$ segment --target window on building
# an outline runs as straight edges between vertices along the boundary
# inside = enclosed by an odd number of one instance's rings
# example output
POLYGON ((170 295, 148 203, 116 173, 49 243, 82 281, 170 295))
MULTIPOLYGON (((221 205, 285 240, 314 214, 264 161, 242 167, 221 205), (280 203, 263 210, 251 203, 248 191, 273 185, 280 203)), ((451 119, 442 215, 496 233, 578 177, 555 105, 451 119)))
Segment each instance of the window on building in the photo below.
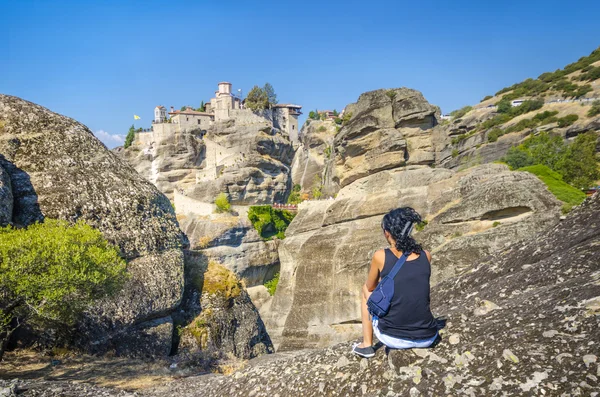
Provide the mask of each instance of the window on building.
POLYGON ((201 124, 201 120, 199 118, 198 120, 198 124, 201 124))
POLYGON ((295 125, 292 125, 292 130, 295 130, 295 125))
POLYGON ((186 121, 189 121, 189 117, 186 117, 186 121))

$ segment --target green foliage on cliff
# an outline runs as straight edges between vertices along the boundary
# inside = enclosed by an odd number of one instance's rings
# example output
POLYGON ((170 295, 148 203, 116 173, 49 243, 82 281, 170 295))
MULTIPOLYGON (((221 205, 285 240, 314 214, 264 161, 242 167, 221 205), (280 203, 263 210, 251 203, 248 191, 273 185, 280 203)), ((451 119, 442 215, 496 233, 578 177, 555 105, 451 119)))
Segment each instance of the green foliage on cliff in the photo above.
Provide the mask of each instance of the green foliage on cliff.
POLYGON ((596 101, 594 102, 593 102, 592 106, 589 110, 587 114, 588 117, 594 117, 600 114, 600 101, 596 101))
POLYGON ((128 131, 128 133, 125 139, 124 146, 124 148, 126 148, 130 147, 133 142, 135 138, 135 133, 136 131, 134 125, 131 125, 131 126, 128 131))
POLYGON ((530 137, 520 145, 509 149, 503 160, 513 169, 517 169, 528 166, 537 165, 543 165, 559 174, 565 182, 579 189, 587 188, 600 178, 600 170, 595 154, 597 136, 593 133, 580 134, 571 145, 567 145, 560 136, 552 136, 542 131, 539 135, 530 137))
POLYGON ((538 165, 529 166, 518 169, 520 171, 524 171, 529 172, 535 175, 547 185, 549 191, 554 194, 556 198, 570 206, 579 205, 586 197, 585 193, 578 189, 564 182, 560 174, 543 165, 538 164, 538 165))
POLYGON ((563 70, 559 69, 554 72, 549 72, 541 74, 537 79, 528 79, 524 81, 502 89, 495 94, 500 95, 512 91, 510 94, 504 96, 503 98, 509 100, 527 96, 536 96, 541 95, 549 91, 557 91, 566 97, 579 97, 584 95, 592 90, 591 86, 587 84, 582 86, 569 81, 567 75, 577 71, 581 70, 582 74, 575 79, 582 81, 591 81, 600 78, 600 69, 591 65, 600 60, 600 47, 587 56, 580 58, 578 61, 568 65, 563 70))
POLYGON ((34 224, 24 229, 17 229, 10 227, 0 228, 0 359, 2 355, 2 348, 12 332, 23 322, 44 326, 50 324, 66 327, 73 325, 83 310, 96 300, 115 293, 122 287, 127 278, 125 261, 120 257, 119 249, 108 242, 99 231, 80 221, 73 225, 65 221, 48 219, 43 223, 34 224))
POLYGON ((276 273, 272 279, 264 283, 264 285, 267 289, 270 295, 273 296, 276 291, 277 287, 280 277, 280 272, 276 273))
POLYGON ((215 204, 217 208, 217 212, 229 212, 231 208, 231 204, 230 203, 227 195, 223 192, 220 192, 215 199, 215 204))
POLYGON ((570 114, 557 120, 558 124, 558 128, 559 127, 563 128, 571 125, 576 121, 579 119, 578 115, 572 114, 570 114))
POLYGON ((467 114, 467 113, 473 109, 472 106, 464 106, 463 108, 456 110, 453 111, 449 114, 455 119, 457 119, 462 117, 467 114))
POLYGON ((301 185, 297 184, 296 183, 293 187, 292 191, 289 196, 287 200, 288 205, 289 204, 298 204, 303 201, 301 197, 301 185))
POLYGON ((295 216, 295 214, 286 210, 275 209, 268 205, 262 205, 260 206, 251 206, 248 211, 248 218, 261 237, 266 240, 276 237, 280 239, 285 239, 285 231, 295 216))

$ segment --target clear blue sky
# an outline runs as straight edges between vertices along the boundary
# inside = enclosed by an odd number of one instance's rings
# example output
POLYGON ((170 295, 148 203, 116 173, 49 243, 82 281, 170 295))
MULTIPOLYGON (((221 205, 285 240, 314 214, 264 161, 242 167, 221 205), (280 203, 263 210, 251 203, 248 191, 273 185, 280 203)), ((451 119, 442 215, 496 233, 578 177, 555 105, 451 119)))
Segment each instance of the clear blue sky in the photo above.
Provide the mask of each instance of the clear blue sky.
POLYGON ((508 85, 562 67, 600 46, 599 21, 600 1, 425 1, 200 1, 60 1, 0 0, 0 92, 15 95, 40 104, 84 123, 110 147, 114 147, 133 122, 133 114, 141 116, 135 127, 149 127, 155 105, 198 105, 212 96, 219 81, 226 80, 246 93, 254 85, 269 82, 274 86, 280 101, 302 104, 306 113, 312 109, 341 109, 367 90, 405 86, 422 91, 427 99, 447 112, 464 105, 477 103, 482 97, 508 85))

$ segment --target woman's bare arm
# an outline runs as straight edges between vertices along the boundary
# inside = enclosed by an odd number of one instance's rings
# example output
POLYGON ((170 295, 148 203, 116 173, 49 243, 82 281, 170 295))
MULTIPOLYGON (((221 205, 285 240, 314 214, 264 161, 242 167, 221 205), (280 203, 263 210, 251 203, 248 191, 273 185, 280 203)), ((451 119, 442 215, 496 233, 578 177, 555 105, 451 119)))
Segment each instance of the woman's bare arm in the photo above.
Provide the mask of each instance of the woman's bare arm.
POLYGON ((382 270, 385 259, 385 254, 384 250, 380 250, 375 252, 372 259, 367 279, 365 286, 368 291, 373 291, 376 287, 379 281, 380 275, 381 270, 382 270))

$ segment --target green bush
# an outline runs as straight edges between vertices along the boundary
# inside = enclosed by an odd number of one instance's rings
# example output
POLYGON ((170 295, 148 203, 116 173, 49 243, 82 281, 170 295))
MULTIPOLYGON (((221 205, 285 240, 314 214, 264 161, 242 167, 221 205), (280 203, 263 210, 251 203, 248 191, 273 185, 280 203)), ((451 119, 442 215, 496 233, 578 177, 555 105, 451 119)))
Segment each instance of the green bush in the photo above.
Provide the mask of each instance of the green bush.
POLYGON ((345 112, 342 117, 342 125, 346 125, 350 120, 352 117, 352 112, 345 112))
POLYGON ((15 329, 14 318, 41 327, 51 326, 68 327, 73 325, 85 309, 96 300, 112 295, 121 289, 127 278, 125 261, 120 257, 119 249, 108 242, 99 231, 81 221, 71 225, 65 221, 46 219, 45 223, 37 223, 23 229, 17 229, 10 227, 0 228, 0 321, 0 360, 6 342, 15 329))
POLYGON ((280 277, 280 272, 276 273, 272 279, 264 283, 264 285, 267 289, 270 295, 272 296, 275 294, 280 277))
POLYGON ((587 114, 588 117, 594 117, 600 114, 600 101, 594 101, 592 105, 587 114))
POLYGON ((296 183, 293 187, 292 191, 288 197, 287 202, 289 204, 298 204, 303 201, 301 197, 301 185, 297 184, 296 183))
POLYGON ((572 124, 579 119, 578 115, 572 114, 570 114, 557 120, 558 123, 558 127, 563 128, 572 125, 572 124))
POLYGON ((327 146, 324 150, 324 154, 328 160, 331 156, 332 152, 332 148, 331 146, 327 146))
POLYGON ((554 121, 553 119, 558 113, 558 111, 546 111, 536 114, 533 118, 533 120, 540 123, 542 125, 547 124, 554 121))
POLYGON ((452 111, 449 115, 453 117, 453 119, 457 119, 461 118, 474 108, 471 107, 473 106, 464 106, 463 108, 456 110, 452 111))
POLYGON ((459 154, 459 151, 457 149, 453 149, 451 154, 452 158, 456 158, 459 154))
POLYGON ((495 221, 494 223, 493 221, 492 227, 494 227, 494 228, 501 225, 501 222, 495 221))
POLYGON ((579 205, 586 197, 585 193, 578 189, 564 182, 560 174, 543 165, 536 165, 520 168, 519 171, 524 171, 532 173, 545 183, 551 193, 553 193, 556 198, 561 201, 572 206, 575 205, 579 205))
POLYGON ((260 206, 251 206, 248 211, 248 218, 261 237, 266 240, 273 238, 274 236, 280 239, 285 239, 285 231, 295 216, 295 214, 286 210, 273 209, 270 205, 262 205, 260 206))
POLYGON ((583 189, 588 188, 597 181, 600 180, 600 171, 598 162, 596 158, 596 150, 597 138, 596 134, 592 132, 578 135, 574 142, 568 146, 562 158, 557 162, 556 167, 557 171, 563 175, 563 179, 568 183, 578 188, 583 189))
POLYGON ((494 97, 492 95, 488 95, 484 97, 480 102, 483 102, 492 98, 494 97))
POLYGON ((427 220, 423 220, 423 221, 417 224, 415 228, 416 228, 417 231, 422 231, 427 226, 428 222, 427 220))
POLYGON ((319 132, 325 132, 327 130, 325 126, 320 126, 318 129, 319 132))
POLYGON ((505 163, 512 169, 518 169, 524 167, 533 165, 534 161, 531 155, 527 151, 523 150, 518 147, 511 147, 506 154, 502 160, 505 163))
POLYGON ((215 204, 217 208, 217 212, 223 213, 224 212, 229 212, 231 208, 231 204, 230 203, 227 195, 224 192, 220 192, 215 199, 215 204))
POLYGON ((497 141, 500 136, 504 135, 504 131, 498 128, 494 128, 496 129, 493 129, 487 133, 487 138, 488 142, 492 143, 497 141))

